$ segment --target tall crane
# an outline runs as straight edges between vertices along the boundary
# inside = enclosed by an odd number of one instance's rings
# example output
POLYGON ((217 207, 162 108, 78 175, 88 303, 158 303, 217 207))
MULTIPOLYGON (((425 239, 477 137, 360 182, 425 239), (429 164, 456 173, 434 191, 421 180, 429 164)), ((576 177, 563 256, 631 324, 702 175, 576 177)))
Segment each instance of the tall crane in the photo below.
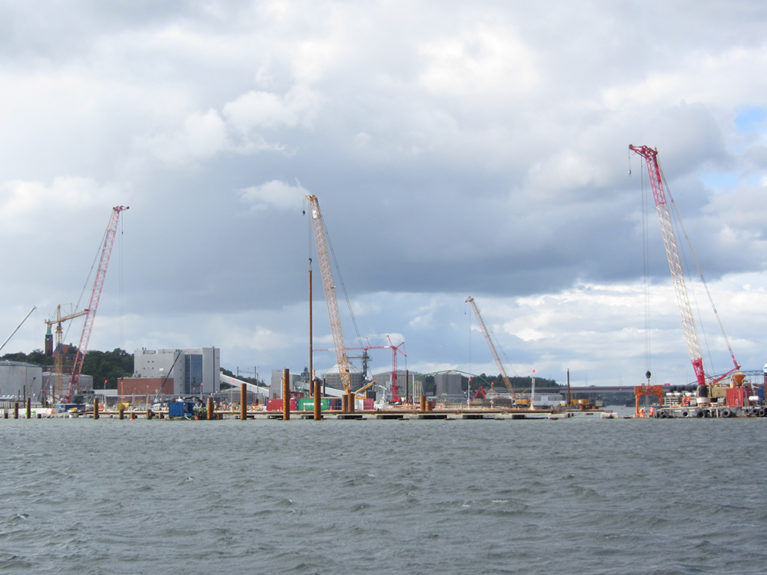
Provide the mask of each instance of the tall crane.
POLYGON ((391 383, 392 403, 402 403, 402 398, 399 392, 397 366, 397 354, 398 352, 403 354, 403 356, 407 357, 406 353, 399 348, 404 345, 404 341, 395 347, 391 339, 387 334, 387 336, 390 345, 385 347, 390 347, 392 350, 392 368, 391 383))
MULTIPOLYGON (((674 287, 676 299, 680 312, 688 350, 699 388, 705 388, 707 383, 700 346, 691 306, 689 301, 688 294, 672 222, 669 206, 667 202, 663 176, 657 158, 658 151, 645 145, 639 146, 629 145, 629 149, 644 158, 647 169, 664 242, 665 250, 674 287)), ((730 355, 735 367, 726 373, 710 382, 715 383, 740 368, 730 348, 730 355)))
POLYGON ((471 304, 474 312, 477 318, 484 336, 499 369, 504 383, 509 393, 512 402, 514 402, 516 398, 512 385, 501 360, 497 352, 488 330, 478 308, 472 296, 468 296, 465 301, 471 304))
POLYGON ((341 382, 346 393, 351 393, 351 379, 349 361, 345 346, 337 300, 334 279, 331 265, 327 235, 318 200, 316 196, 310 194, 305 197, 310 202, 311 219, 316 251, 319 259, 325 297, 328 310, 330 324, 341 382))
POLYGON ((130 208, 121 205, 114 207, 106 230, 98 266, 88 307, 86 309, 86 315, 82 333, 73 365, 71 376, 65 400, 70 402, 79 385, 80 376, 100 299, 115 238, 121 212, 130 208))
POLYGON ((52 392, 54 399, 62 398, 63 392, 63 378, 64 356, 62 345, 63 335, 62 323, 87 314, 89 310, 85 309, 69 314, 61 315, 61 305, 57 305, 56 318, 51 320, 44 320, 47 327, 47 331, 45 339, 45 351, 46 355, 53 355, 54 361, 54 370, 55 380, 52 392), (53 340, 53 335, 50 328, 55 325, 56 327, 55 346, 53 340))

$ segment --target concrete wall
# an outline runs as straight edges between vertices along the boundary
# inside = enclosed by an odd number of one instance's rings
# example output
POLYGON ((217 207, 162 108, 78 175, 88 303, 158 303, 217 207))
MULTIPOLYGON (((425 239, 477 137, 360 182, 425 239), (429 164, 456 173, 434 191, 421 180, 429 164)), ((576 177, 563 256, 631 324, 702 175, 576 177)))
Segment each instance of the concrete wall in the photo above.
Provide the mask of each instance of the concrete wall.
POLYGON ((0 397, 7 399, 22 400, 26 397, 30 397, 34 401, 40 401, 41 390, 44 383, 41 367, 21 362, 4 361, 0 361, 0 397))

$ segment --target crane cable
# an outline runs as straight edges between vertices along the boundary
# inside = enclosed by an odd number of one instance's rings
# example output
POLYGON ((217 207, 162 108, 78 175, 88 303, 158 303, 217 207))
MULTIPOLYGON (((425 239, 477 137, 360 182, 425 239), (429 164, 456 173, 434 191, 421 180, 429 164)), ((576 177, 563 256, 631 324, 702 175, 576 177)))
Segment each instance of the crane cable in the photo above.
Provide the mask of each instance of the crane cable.
MULTIPOLYGON (((707 282, 705 278, 699 261, 679 213, 676 203, 668 188, 665 176, 661 170, 661 175, 676 219, 681 229, 702 284, 705 290, 708 299, 730 355, 734 364, 738 367, 731 344, 726 332, 717 308, 714 302, 707 282)), ((704 329, 704 339, 709 357, 711 357, 708 341, 704 329)))
MULTIPOLYGON (((648 245, 648 227, 649 195, 645 183, 644 170, 640 170, 641 207, 642 245, 643 286, 644 308, 645 357, 646 373, 652 373, 652 335, 650 327, 650 313, 651 307, 650 303, 648 245)), ((628 173, 631 174, 630 168, 628 173)))

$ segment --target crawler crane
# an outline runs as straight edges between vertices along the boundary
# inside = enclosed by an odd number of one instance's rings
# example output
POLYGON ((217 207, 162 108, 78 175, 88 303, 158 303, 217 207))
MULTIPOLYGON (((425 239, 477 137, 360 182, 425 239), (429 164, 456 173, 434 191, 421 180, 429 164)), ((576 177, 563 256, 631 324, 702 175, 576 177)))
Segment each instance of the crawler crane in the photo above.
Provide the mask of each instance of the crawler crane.
MULTIPOLYGON (((89 307, 71 316, 86 315, 82 333, 73 364, 71 375, 67 391, 62 400, 66 403, 70 403, 78 389, 82 368, 100 299, 115 238, 121 212, 130 208, 126 206, 114 206, 105 234, 98 266, 88 306, 89 307)), ((58 325, 65 318, 59 318, 58 325)))
POLYGON ((511 398, 512 404, 515 402, 516 398, 512 385, 501 360, 497 352, 488 330, 473 297, 469 296, 465 301, 471 304, 480 326, 483 334, 500 371, 502 378, 511 398))
POLYGON ((320 267, 330 324, 341 382, 347 395, 351 394, 351 380, 349 360, 346 351, 336 293, 329 252, 329 246, 327 235, 318 200, 315 195, 307 195, 306 198, 310 204, 312 226, 317 254, 320 261, 320 267))
POLYGON ((657 150, 644 145, 640 146, 629 145, 629 149, 643 158, 646 165, 663 236, 665 250, 674 287, 677 303, 679 307, 687 345, 692 364, 697 380, 700 397, 708 397, 708 391, 707 386, 717 383, 740 368, 728 343, 729 352, 734 365, 732 369, 720 376, 707 381, 707 376, 704 370, 701 349, 690 303, 674 231, 669 207, 664 186, 664 179, 657 158, 657 150))

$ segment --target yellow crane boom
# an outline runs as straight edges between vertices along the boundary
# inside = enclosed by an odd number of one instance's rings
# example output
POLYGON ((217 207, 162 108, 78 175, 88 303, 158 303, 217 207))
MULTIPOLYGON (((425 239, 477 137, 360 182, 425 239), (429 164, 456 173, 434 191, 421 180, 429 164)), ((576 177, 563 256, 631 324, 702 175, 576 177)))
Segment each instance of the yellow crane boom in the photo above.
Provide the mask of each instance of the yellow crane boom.
POLYGON ((326 302, 328 309, 330 324, 341 382, 346 393, 351 393, 351 378, 349 361, 343 336, 342 329, 329 253, 327 234, 317 198, 315 195, 307 195, 306 198, 309 202, 315 246, 319 260, 326 302))
POLYGON ((513 402, 516 398, 512 385, 506 373, 505 369, 497 352, 488 330, 473 297, 469 296, 465 301, 471 304, 485 338, 501 374, 504 383, 513 402))

